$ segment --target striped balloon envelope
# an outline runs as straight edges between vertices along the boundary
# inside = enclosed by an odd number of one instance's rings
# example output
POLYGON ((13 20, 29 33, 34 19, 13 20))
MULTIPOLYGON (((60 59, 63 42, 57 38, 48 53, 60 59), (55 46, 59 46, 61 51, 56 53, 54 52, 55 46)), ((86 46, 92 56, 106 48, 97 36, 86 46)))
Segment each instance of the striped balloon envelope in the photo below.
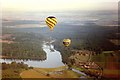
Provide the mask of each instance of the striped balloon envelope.
POLYGON ((57 19, 53 16, 48 16, 50 17, 47 17, 45 21, 48 26, 50 29, 52 31, 57 23, 57 19))

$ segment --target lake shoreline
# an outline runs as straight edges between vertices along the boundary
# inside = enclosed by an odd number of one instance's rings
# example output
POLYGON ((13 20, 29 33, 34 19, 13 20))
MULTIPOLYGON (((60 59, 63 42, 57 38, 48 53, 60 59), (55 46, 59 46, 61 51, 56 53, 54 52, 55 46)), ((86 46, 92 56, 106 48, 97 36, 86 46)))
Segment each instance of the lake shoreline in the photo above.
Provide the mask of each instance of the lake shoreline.
POLYGON ((0 56, 1 59, 5 59, 16 60, 21 60, 25 61, 30 60, 43 61, 46 59, 42 59, 30 58, 20 58, 16 57, 4 56, 0 56))
POLYGON ((2 58, 0 60, 1 64, 3 62, 4 64, 4 62, 8 63, 15 62, 19 63, 22 62, 28 65, 28 66, 42 68, 53 68, 61 66, 64 66, 64 64, 63 64, 61 55, 59 51, 55 50, 53 45, 52 44, 48 45, 46 44, 50 42, 45 42, 44 40, 42 49, 45 51, 46 55, 47 58, 42 60, 41 59, 31 58, 33 59, 27 58, 28 59, 24 58, 26 59, 21 58, 11 57, 5 56, 1 56, 2 58), (55 51, 51 51, 51 47, 52 49, 55 51))

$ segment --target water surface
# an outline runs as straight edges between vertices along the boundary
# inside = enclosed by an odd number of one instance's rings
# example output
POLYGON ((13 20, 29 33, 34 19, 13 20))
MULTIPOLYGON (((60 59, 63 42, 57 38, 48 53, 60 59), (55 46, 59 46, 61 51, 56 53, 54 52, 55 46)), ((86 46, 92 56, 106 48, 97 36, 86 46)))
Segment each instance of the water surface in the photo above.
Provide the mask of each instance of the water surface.
POLYGON ((47 45, 44 41, 43 47, 42 47, 44 51, 45 51, 47 55, 47 59, 43 61, 31 60, 25 60, 11 59, 0 59, 0 62, 3 62, 10 63, 14 61, 18 62, 16 63, 21 62, 25 62, 23 63, 28 64, 28 66, 36 67, 43 68, 53 68, 57 67, 64 66, 63 61, 62 63, 62 58, 60 52, 54 49, 54 46, 50 44, 51 45, 47 45), (52 48, 53 51, 49 50, 52 48))

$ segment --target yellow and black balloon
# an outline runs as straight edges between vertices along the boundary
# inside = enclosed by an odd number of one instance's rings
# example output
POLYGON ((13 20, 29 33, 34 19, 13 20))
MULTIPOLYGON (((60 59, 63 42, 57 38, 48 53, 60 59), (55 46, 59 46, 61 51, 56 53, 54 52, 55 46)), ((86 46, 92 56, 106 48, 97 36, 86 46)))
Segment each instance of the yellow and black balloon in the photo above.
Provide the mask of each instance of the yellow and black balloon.
POLYGON ((64 46, 67 47, 71 44, 71 40, 69 39, 64 39, 63 42, 64 46))
POLYGON ((50 17, 47 17, 45 21, 48 26, 49 27, 52 32, 54 28, 57 23, 57 19, 53 16, 48 16, 50 17))

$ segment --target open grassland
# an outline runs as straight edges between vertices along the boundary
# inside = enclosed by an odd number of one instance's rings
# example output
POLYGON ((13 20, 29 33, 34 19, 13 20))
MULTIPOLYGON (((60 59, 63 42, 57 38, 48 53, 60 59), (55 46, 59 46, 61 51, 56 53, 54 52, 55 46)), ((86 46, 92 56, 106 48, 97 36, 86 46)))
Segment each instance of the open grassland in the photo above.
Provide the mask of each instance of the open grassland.
POLYGON ((10 68, 3 70, 2 71, 2 77, 3 79, 8 78, 13 78, 11 79, 16 78, 23 79, 23 80, 27 78, 29 79, 30 78, 79 78, 80 76, 81 75, 77 73, 72 71, 72 70, 67 69, 66 66, 60 66, 62 67, 52 68, 36 68, 22 69, 16 69, 10 68))
POLYGON ((79 76, 80 75, 70 70, 66 69, 66 67, 64 66, 61 67, 55 68, 35 68, 28 70, 24 71, 19 75, 23 78, 78 78, 79 76))
POLYGON ((20 72, 24 71, 21 69, 5 69, 7 70, 3 70, 2 73, 2 78, 20 78, 20 74, 19 76, 20 72))

